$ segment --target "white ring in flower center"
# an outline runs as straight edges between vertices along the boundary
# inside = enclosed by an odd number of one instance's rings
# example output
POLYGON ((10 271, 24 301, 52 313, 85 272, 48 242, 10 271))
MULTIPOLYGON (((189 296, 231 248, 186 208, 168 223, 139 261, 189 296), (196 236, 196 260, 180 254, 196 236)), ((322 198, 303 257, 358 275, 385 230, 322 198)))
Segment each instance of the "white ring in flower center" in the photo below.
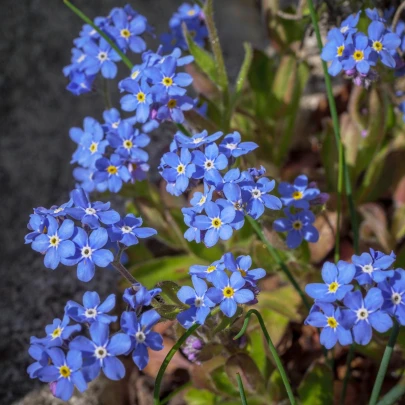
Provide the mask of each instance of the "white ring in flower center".
POLYGON ((197 205, 201 205, 200 206, 204 204, 206 200, 206 197, 203 195, 197 205))
POLYGON ((146 336, 143 331, 139 331, 135 334, 135 338, 138 343, 142 343, 145 342, 146 338, 146 336))
POLYGON ((369 314, 368 310, 365 308, 361 308, 356 311, 357 316, 357 319, 360 320, 366 320, 368 318, 369 314))
POLYGON ((94 354, 97 359, 104 359, 108 354, 106 348, 102 347, 96 347, 95 350, 94 354))
POLYGON ((208 160, 208 158, 204 163, 204 167, 206 170, 210 170, 214 168, 214 162, 212 160, 208 160))
POLYGON ((94 215, 96 214, 96 210, 94 208, 90 207, 89 207, 85 209, 85 213, 88 215, 94 215))
POLYGON ((371 274, 374 270, 373 266, 371 265, 373 264, 368 264, 364 266, 362 266, 362 270, 364 273, 371 274))
POLYGON ((50 246, 55 247, 57 247, 59 245, 60 241, 60 239, 58 235, 56 234, 52 236, 49 236, 49 242, 50 246))
POLYGON ((120 119, 119 121, 112 123, 112 125, 111 125, 113 129, 117 129, 120 123, 120 119))
POLYGON ((202 297, 197 297, 196 296, 195 301, 194 303, 195 307, 200 308, 202 306, 203 306, 204 301, 202 297))
POLYGON ((106 52, 99 52, 98 56, 97 57, 101 63, 102 62, 103 62, 107 60, 108 58, 108 56, 106 52))
POLYGON ((401 294, 397 293, 393 293, 391 297, 391 300, 394 305, 399 305, 401 303, 402 299, 402 298, 401 294))
POLYGON ((125 234, 127 234, 131 232, 133 228, 127 225, 123 225, 125 226, 121 227, 121 231, 125 234))
POLYGON ((257 188, 255 188, 251 190, 252 197, 256 199, 260 198, 261 196, 261 191, 257 188))
POLYGON ((59 213, 60 212, 64 211, 64 208, 61 207, 56 209, 52 212, 55 214, 59 213))
POLYGON ((86 317, 89 318, 96 318, 97 314, 97 312, 95 308, 88 308, 90 309, 86 309, 85 314, 86 317))
POLYGON ((197 144, 204 140, 204 138, 195 138, 193 141, 194 144, 197 144))
POLYGON ((92 249, 88 246, 84 246, 81 251, 82 257, 87 258, 91 257, 92 253, 92 249))
POLYGON ((229 150, 233 150, 237 148, 237 144, 232 143, 228 143, 227 145, 226 143, 226 148, 231 149, 229 150))

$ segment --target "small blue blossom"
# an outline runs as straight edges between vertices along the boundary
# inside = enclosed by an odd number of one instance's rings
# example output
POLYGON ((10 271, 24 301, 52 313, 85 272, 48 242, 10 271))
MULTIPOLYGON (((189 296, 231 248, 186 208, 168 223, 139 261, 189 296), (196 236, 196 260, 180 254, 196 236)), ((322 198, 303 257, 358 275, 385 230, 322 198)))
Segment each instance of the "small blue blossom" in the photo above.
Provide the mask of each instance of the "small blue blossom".
POLYGON ((95 77, 95 75, 87 75, 82 72, 74 71, 69 76, 70 82, 65 88, 73 94, 78 96, 79 95, 87 93, 91 91, 92 87, 95 77))
POLYGON ((154 288, 150 290, 138 283, 124 290, 123 299, 131 308, 135 310, 142 307, 151 305, 151 303, 154 297, 161 293, 162 290, 159 288, 154 288))
POLYGON ((104 110, 103 116, 104 120, 104 124, 102 126, 104 131, 108 134, 116 134, 119 127, 122 122, 126 122, 130 124, 130 125, 134 125, 136 123, 136 119, 132 118, 121 119, 120 113, 117 109, 113 108, 110 109, 105 111, 104 110))
POLYGON ((95 182, 94 178, 94 174, 96 170, 95 168, 90 168, 76 167, 73 171, 73 176, 75 180, 79 182, 75 187, 82 188, 85 192, 90 193, 96 190, 100 192, 106 191, 109 183, 99 183, 95 182))
POLYGON ((308 184, 308 178, 304 175, 300 175, 295 179, 293 184, 283 182, 279 184, 278 190, 281 196, 281 200, 285 206, 298 208, 305 209, 309 209, 310 202, 319 196, 320 192, 318 189, 309 187, 308 184))
POLYGON ((109 159, 105 157, 99 159, 96 163, 96 168, 97 170, 94 174, 94 180, 98 183, 107 183, 109 191, 116 193, 120 191, 124 182, 131 180, 131 175, 127 167, 123 163, 123 159, 117 154, 112 154, 109 159))
POLYGON ((340 308, 335 308, 333 304, 327 303, 317 302, 311 309, 309 316, 305 319, 305 324, 313 326, 322 329, 320 336, 320 342, 326 349, 330 349, 335 346, 338 341, 343 346, 353 344, 353 339, 350 330, 342 325, 342 313, 340 308))
POLYGON ((86 379, 90 381, 97 377, 102 369, 106 377, 112 380, 121 380, 125 375, 125 368, 122 362, 116 356, 124 354, 130 350, 131 344, 131 339, 125 333, 118 333, 109 338, 109 325, 98 322, 93 322, 89 329, 91 340, 84 336, 78 336, 70 342, 69 347, 72 350, 77 350, 82 352, 84 364, 83 372, 86 379))
POLYGON ((201 146, 214 142, 220 138, 224 134, 221 132, 217 132, 211 135, 208 135, 208 132, 204 130, 203 132, 195 134, 191 138, 185 135, 180 131, 177 132, 174 137, 175 141, 177 141, 180 147, 191 149, 199 148, 201 146))
POLYGON ((72 236, 74 231, 74 222, 68 219, 64 220, 59 228, 58 220, 49 215, 47 217, 48 226, 46 234, 41 234, 36 237, 31 246, 36 251, 45 254, 44 263, 45 267, 55 270, 61 260, 74 254, 74 246, 73 241, 69 240, 72 236))
POLYGON ((95 264, 99 267, 107 267, 114 259, 112 252, 102 248, 107 244, 108 238, 107 230, 103 228, 99 228, 91 232, 89 236, 87 234, 82 228, 76 228, 75 233, 72 239, 75 245, 75 252, 69 257, 62 260, 62 263, 66 265, 73 265, 77 264, 77 275, 78 279, 85 282, 89 281, 93 278, 95 271, 95 264))
POLYGON ((33 242, 37 236, 47 232, 49 225, 47 217, 41 214, 40 214, 35 213, 30 215, 30 219, 28 224, 27 227, 32 232, 28 233, 25 237, 25 243, 28 244, 33 242))
POLYGON ((356 270, 354 264, 349 264, 343 261, 339 261, 336 265, 330 262, 325 262, 322 269, 322 276, 324 283, 312 283, 307 285, 305 289, 306 293, 311 297, 319 301, 326 302, 333 302, 337 300, 343 300, 346 294, 352 290, 353 286, 349 284, 353 280, 356 270))
POLYGON ((206 295, 208 287, 205 281, 196 276, 191 276, 194 288, 187 286, 181 287, 177 294, 178 300, 191 307, 177 315, 177 319, 182 326, 187 329, 191 327, 195 323, 202 325, 204 324, 206 318, 210 312, 210 308, 214 307, 215 305, 206 295))
POLYGON ((404 298, 405 290, 405 270, 401 269, 396 269, 394 277, 388 279, 383 282, 378 284, 378 288, 381 290, 384 300, 384 302, 381 308, 384 311, 395 317, 401 325, 405 325, 405 296, 404 298))
POLYGON ((273 222, 273 229, 279 232, 287 232, 287 237, 286 241, 288 248, 293 249, 297 248, 301 244, 303 239, 312 243, 316 243, 319 238, 319 232, 313 225, 315 218, 314 214, 310 211, 305 210, 299 213, 293 214, 288 209, 284 210, 287 217, 278 219, 273 222))
POLYGON ((386 279, 394 276, 394 270, 388 270, 394 262, 396 257, 393 251, 389 256, 381 252, 370 249, 370 253, 364 253, 359 256, 355 255, 352 256, 352 261, 356 268, 356 273, 355 278, 360 285, 371 284, 374 282, 380 283, 386 279))
POLYGON ((61 218, 66 216, 70 207, 73 205, 73 201, 71 198, 68 202, 63 204, 59 206, 54 205, 49 209, 47 209, 43 207, 39 207, 35 209, 34 210, 35 213, 46 216, 47 215, 49 215, 55 218, 61 217, 59 218, 61 218))
POLYGON ((193 225, 200 230, 205 230, 207 231, 204 237, 204 242, 207 247, 213 247, 218 241, 218 239, 227 240, 232 236, 233 231, 230 225, 235 217, 235 211, 233 207, 222 208, 217 204, 212 202, 206 203, 205 209, 206 215, 200 215, 196 216, 193 225))
POLYGON ((343 68, 347 71, 355 70, 361 74, 366 75, 370 72, 370 67, 375 65, 375 59, 372 54, 372 50, 369 45, 369 40, 367 36, 361 33, 357 33, 353 38, 353 43, 348 43, 344 51, 344 59, 342 60, 342 64, 343 68))
POLYGON ((135 116, 138 123, 145 123, 148 119, 150 115, 150 111, 153 100, 150 87, 144 80, 140 84, 135 81, 131 80, 132 81, 122 81, 121 86, 122 91, 126 91, 130 93, 122 97, 120 101, 122 110, 130 112, 137 111, 135 116))
POLYGON ((83 361, 81 352, 76 350, 70 350, 66 356, 62 350, 58 348, 51 348, 48 352, 50 358, 53 364, 45 367, 39 371, 38 376, 41 381, 50 383, 56 381, 56 385, 54 395, 59 398, 65 401, 69 400, 73 394, 74 388, 75 386, 80 392, 84 392, 87 388, 87 384, 82 373, 81 369, 83 361))
POLYGON ((108 324, 117 320, 116 316, 106 314, 111 311, 115 307, 116 298, 114 294, 108 296, 102 304, 100 298, 97 292, 86 291, 83 296, 83 306, 73 301, 68 301, 65 311, 68 316, 77 322, 82 323, 90 323, 99 322, 108 324))
POLYGON ((239 272, 246 282, 252 285, 252 286, 256 286, 258 280, 259 280, 266 276, 266 272, 263 268, 249 269, 252 265, 252 258, 248 255, 244 255, 240 256, 235 259, 234 255, 229 252, 223 256, 224 263, 226 268, 232 272, 239 272))
POLYGON ((157 112, 156 118, 160 121, 166 121, 164 120, 172 121, 176 123, 183 123, 185 119, 183 111, 188 111, 194 108, 194 104, 192 99, 187 96, 171 96, 166 95, 161 99, 159 99, 159 102, 162 103, 157 112))
POLYGON ((343 319, 346 328, 353 328, 354 341, 359 344, 363 345, 367 345, 370 341, 372 337, 372 328, 381 333, 388 331, 393 325, 392 320, 388 314, 380 310, 384 300, 382 293, 378 288, 370 288, 364 300, 360 291, 349 292, 344 299, 344 305, 349 309, 343 309, 343 319))
POLYGON ((199 244, 204 237, 204 232, 198 227, 193 223, 195 223, 195 219, 197 215, 196 211, 193 210, 193 208, 182 208, 182 212, 184 216, 184 220, 185 224, 189 227, 184 234, 184 238, 188 241, 190 242, 194 240, 199 244))
POLYGON ((32 344, 29 348, 28 352, 31 357, 36 361, 27 367, 27 372, 32 379, 38 377, 38 375, 44 367, 49 365, 50 358, 47 352, 46 347, 38 343, 32 344))
POLYGON ((254 300, 254 293, 250 290, 244 287, 246 282, 239 272, 233 272, 229 279, 225 272, 218 272, 212 282, 214 286, 209 289, 206 294, 209 299, 216 304, 220 304, 221 311, 228 317, 232 317, 236 312, 238 304, 245 304, 254 300))
MULTIPOLYGON (((359 13, 353 14, 351 15, 344 20, 342 22, 340 26, 340 31, 346 38, 351 36, 352 35, 357 32, 357 28, 356 27, 358 23, 360 17, 361 11, 357 12, 359 13)), ((328 33, 328 35, 328 41, 330 38, 328 33)))
POLYGON ((225 136, 219 146, 219 151, 224 154, 228 158, 232 157, 236 158, 249 153, 259 147, 255 142, 241 142, 241 136, 239 132, 236 131, 233 133, 225 136))
POLYGON ((206 183, 204 183, 204 190, 205 191, 201 192, 198 191, 194 193, 192 199, 191 197, 190 203, 193 207, 193 209, 196 213, 200 213, 204 210, 205 206, 205 204, 211 201, 212 199, 212 195, 215 190, 215 186, 210 186, 206 183))
POLYGON ((148 349, 159 351, 163 349, 163 339, 160 334, 151 330, 151 328, 160 320, 160 315, 154 310, 150 310, 145 312, 140 316, 139 321, 135 312, 123 312, 121 319, 121 329, 130 337, 131 345, 127 353, 132 352, 132 358, 134 362, 140 370, 143 370, 149 362, 149 356, 148 349))
POLYGON ((214 262, 210 265, 209 266, 201 265, 194 265, 190 267, 189 272, 190 275, 199 277, 200 278, 206 279, 211 282, 218 272, 223 272, 225 269, 224 261, 222 257, 221 259, 214 262))
POLYGON ((85 193, 83 189, 76 189, 71 193, 75 206, 72 208, 68 208, 68 214, 75 219, 80 220, 84 224, 89 226, 90 228, 95 229, 100 227, 100 222, 107 225, 114 224, 120 220, 120 215, 115 211, 110 208, 110 203, 97 202, 91 203, 85 193))
POLYGON ((332 63, 328 66, 328 71, 330 75, 335 76, 341 72, 343 68, 342 63, 344 56, 344 52, 346 45, 346 40, 344 36, 339 29, 335 28, 329 32, 328 37, 328 42, 324 47, 322 51, 321 56, 322 60, 332 63))
POLYGON ((110 238, 112 242, 119 242, 127 246, 131 246, 139 243, 138 238, 147 238, 157 234, 157 231, 154 229, 146 227, 141 227, 143 222, 141 218, 136 218, 134 214, 127 214, 123 219, 113 225, 108 229, 108 233, 110 238))

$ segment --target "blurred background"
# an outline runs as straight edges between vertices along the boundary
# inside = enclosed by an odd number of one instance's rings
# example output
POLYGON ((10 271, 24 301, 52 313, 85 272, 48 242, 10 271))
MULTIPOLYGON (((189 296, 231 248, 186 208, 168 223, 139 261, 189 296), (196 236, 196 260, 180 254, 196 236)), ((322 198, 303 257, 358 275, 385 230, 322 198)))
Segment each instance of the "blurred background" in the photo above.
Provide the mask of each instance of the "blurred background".
MULTIPOLYGON (((61 267, 54 271, 44 268, 42 257, 23 242, 27 223, 33 207, 47 207, 67 201, 69 192, 74 186, 69 162, 75 147, 68 134, 71 127, 81 126, 84 117, 91 116, 100 120, 104 107, 103 98, 97 92, 76 97, 64 89, 67 83, 61 69, 69 63, 73 39, 77 36, 83 23, 59 1, 30 0, 1 0, 0 15, 0 168, 1 200, 0 221, 1 225, 0 242, 0 404, 56 404, 61 402, 51 397, 46 386, 41 392, 24 396, 41 385, 38 380, 30 380, 25 370, 31 362, 27 352, 30 335, 41 336, 45 325, 61 315, 68 299, 79 301, 84 291, 96 288, 102 297, 111 292, 118 277, 110 270, 98 271, 91 283, 81 283, 73 273, 61 267)), ((267 45, 264 25, 260 13, 259 2, 254 0, 221 0, 216 2, 216 16, 230 77, 235 78, 243 57, 243 41, 250 41, 255 47, 262 48, 267 45)), ((181 0, 138 0, 129 4, 146 17, 159 34, 166 31, 169 18, 182 2, 181 0)), ((107 15, 112 8, 123 6, 128 2, 119 0, 88 0, 74 2, 89 16, 107 15)), ((172 132, 157 132, 152 139, 153 148, 148 147, 151 154, 151 175, 155 174, 158 160, 170 141, 172 132)), ((97 387, 80 403, 87 404, 111 403, 105 399, 101 402, 97 387)), ((149 40, 153 50, 158 41, 149 40)))

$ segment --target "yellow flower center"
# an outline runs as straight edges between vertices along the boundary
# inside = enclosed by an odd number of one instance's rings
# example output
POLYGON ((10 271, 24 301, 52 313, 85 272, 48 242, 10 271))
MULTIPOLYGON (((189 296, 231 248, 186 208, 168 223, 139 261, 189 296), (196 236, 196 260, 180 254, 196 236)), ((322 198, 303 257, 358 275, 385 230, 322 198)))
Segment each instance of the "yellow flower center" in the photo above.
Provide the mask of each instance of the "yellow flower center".
POLYGON ((194 9, 189 10, 187 13, 189 16, 194 16, 196 13, 194 9))
POLYGON ((52 338, 56 338, 61 336, 62 332, 62 329, 59 327, 57 327, 52 333, 52 335, 51 333, 52 338))
POLYGON ((337 54, 339 57, 342 56, 345 48, 344 45, 342 45, 338 47, 337 50, 337 54))
POLYGON ((364 59, 364 55, 363 51, 359 50, 356 50, 353 54, 353 58, 354 58, 356 62, 362 61, 364 59))
POLYGON ((123 144, 124 148, 129 149, 131 149, 133 146, 133 144, 131 140, 125 140, 123 144))
POLYGON ((246 277, 247 273, 246 271, 240 268, 236 269, 239 271, 242 277, 246 277))
POLYGON ((177 173, 179 174, 183 174, 185 171, 185 166, 183 164, 179 164, 177 167, 177 173))
POLYGON ((383 44, 379 41, 374 41, 372 46, 375 51, 380 52, 383 48, 383 44))
POLYGON ((223 293, 224 297, 229 298, 233 297, 235 292, 233 288, 229 286, 223 289, 223 293))
POLYGON ((168 101, 167 106, 168 108, 172 108, 171 109, 176 107, 177 105, 177 101, 174 99, 172 99, 168 101))
POLYGON ((124 38, 129 38, 131 35, 130 31, 127 29, 122 29, 120 32, 121 36, 124 38))
POLYGON ((216 268, 216 266, 209 266, 207 269, 207 273, 209 273, 213 272, 216 268))
POLYGON ((144 102, 146 98, 145 93, 144 93, 140 91, 136 96, 136 97, 138 101, 138 102, 142 103, 144 102))
POLYGON ((329 284, 328 288, 329 292, 334 293, 336 292, 339 286, 340 285, 336 282, 331 282, 333 283, 329 284))
POLYGON ((173 82, 172 78, 168 77, 164 77, 162 80, 162 84, 167 87, 168 87, 172 86, 173 82))
POLYGON ((338 324, 338 323, 334 317, 329 317, 328 316, 327 321, 328 326, 334 329, 337 328, 338 324))
POLYGON ((220 228, 222 223, 220 219, 218 218, 213 218, 212 221, 212 227, 216 228, 216 229, 220 228))
POLYGON ((138 69, 137 71, 135 71, 131 74, 131 78, 134 79, 135 79, 139 76, 140 72, 138 69))
POLYGON ((301 230, 303 226, 302 222, 298 220, 294 221, 292 225, 294 230, 301 230))
POLYGON ((116 166, 111 165, 107 167, 107 172, 112 175, 115 174, 117 174, 118 170, 116 166))
POLYGON ((89 149, 93 155, 97 150, 98 148, 98 143, 94 142, 90 145, 89 149))
POLYGON ((60 375, 65 378, 67 378, 71 375, 71 371, 70 368, 65 365, 59 368, 60 375))
POLYGON ((292 195, 293 199, 295 200, 299 200, 303 198, 303 193, 300 191, 295 191, 292 195))

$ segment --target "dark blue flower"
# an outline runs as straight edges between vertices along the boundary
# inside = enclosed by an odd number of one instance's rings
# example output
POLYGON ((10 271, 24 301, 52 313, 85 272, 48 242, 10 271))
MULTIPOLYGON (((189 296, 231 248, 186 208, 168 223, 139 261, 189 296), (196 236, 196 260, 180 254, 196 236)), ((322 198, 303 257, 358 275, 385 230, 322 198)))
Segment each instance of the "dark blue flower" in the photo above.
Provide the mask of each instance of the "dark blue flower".
POLYGON ((370 249, 370 253, 364 253, 359 256, 355 255, 352 256, 352 261, 356 268, 356 273, 355 278, 360 285, 383 282, 386 278, 394 277, 394 270, 388 270, 394 262, 396 257, 393 251, 389 256, 381 252, 370 249))
POLYGON ((299 213, 293 214, 287 208, 284 212, 288 218, 281 218, 274 221, 272 228, 278 232, 287 232, 287 237, 286 241, 288 248, 293 249, 297 248, 301 244, 303 239, 307 240, 309 242, 314 243, 318 241, 319 237, 318 230, 313 225, 315 218, 314 214, 310 211, 305 210, 299 213))
POLYGON ((25 237, 25 243, 28 244, 33 242, 37 236, 42 235, 40 234, 46 233, 49 225, 47 217, 41 214, 40 214, 35 213, 30 215, 30 219, 28 224, 27 227, 32 232, 28 233, 25 237))
POLYGON ((266 272, 263 268, 249 269, 252 265, 252 259, 249 255, 245 255, 239 256, 235 259, 234 255, 229 252, 223 256, 224 263, 226 268, 232 272, 239 272, 246 282, 247 282, 253 286, 256 286, 258 280, 266 276, 266 272))
POLYGON ((304 175, 300 175, 295 179, 293 184, 283 182, 279 184, 278 190, 281 195, 281 200, 285 206, 298 208, 305 209, 309 209, 310 202, 319 196, 320 192, 318 189, 314 188, 308 187, 308 178, 304 175))
POLYGON ((322 328, 320 336, 320 343, 328 349, 332 349, 338 341, 342 346, 349 345, 353 342, 352 334, 349 329, 342 324, 342 313, 340 308, 335 308, 333 304, 318 302, 312 307, 309 316, 305 319, 305 324, 320 328, 322 328))
POLYGON ((219 151, 225 155, 226 157, 230 158, 231 156, 235 158, 249 153, 259 147, 255 142, 241 142, 241 136, 239 132, 236 131, 231 134, 225 136, 219 146, 219 151))
POLYGON ((99 322, 108 324, 117 320, 116 316, 106 314, 111 311, 115 307, 116 298, 114 294, 109 295, 104 302, 100 304, 100 298, 97 292, 86 291, 83 296, 83 306, 73 301, 68 301, 65 311, 71 318, 77 322, 90 324, 95 322, 99 322))
POLYGON ((143 222, 141 218, 136 218, 134 214, 127 214, 123 219, 113 225, 108 229, 108 233, 110 238, 112 242, 120 242, 126 246, 130 246, 134 245, 138 243, 138 238, 147 238, 157 234, 157 231, 151 228, 145 227, 140 228, 143 222))
POLYGON ((388 314, 380 310, 384 300, 381 290, 377 288, 371 288, 364 299, 363 299, 361 291, 356 291, 347 293, 344 299, 344 304, 348 309, 343 309, 343 320, 346 328, 353 328, 354 341, 359 344, 363 345, 367 345, 370 341, 372 337, 372 328, 381 333, 388 331, 393 325, 392 320, 388 314))
POLYGON ((158 109, 156 118, 160 121, 168 120, 177 123, 183 123, 185 119, 184 116, 183 111, 188 111, 193 109, 194 105, 193 101, 190 97, 186 96, 171 96, 166 95, 158 101, 162 104, 158 109))
POLYGON ((70 342, 69 347, 72 350, 77 350, 82 352, 84 365, 83 366, 83 372, 86 380, 91 381, 97 377, 102 369, 106 377, 112 380, 121 380, 125 375, 125 367, 117 357, 128 352, 131 346, 131 339, 125 333, 118 333, 109 338, 109 325, 98 322, 93 322, 89 329, 91 340, 84 336, 77 336, 74 340, 70 342))
POLYGON ((232 317, 236 312, 238 304, 244 304, 254 300, 254 293, 250 290, 244 287, 246 282, 239 272, 233 272, 229 279, 225 272, 218 272, 212 281, 214 286, 209 289, 206 294, 209 299, 216 304, 220 304, 221 311, 228 317, 232 317))
POLYGON ((340 260, 336 265, 330 262, 325 262, 322 269, 322 276, 324 283, 312 283, 307 285, 305 289, 306 293, 311 297, 319 301, 326 302, 333 302, 337 300, 343 300, 346 294, 353 289, 353 286, 349 284, 353 280, 356 270, 354 265, 340 260))
POLYGON ((94 180, 98 183, 107 183, 109 191, 116 193, 120 191, 122 187, 123 182, 128 182, 131 178, 130 174, 127 167, 123 163, 123 158, 116 154, 112 154, 109 159, 105 157, 99 159, 96 163, 96 168, 97 170, 94 174, 94 180))
POLYGON ((38 376, 41 381, 50 383, 56 381, 56 385, 54 395, 59 398, 65 401, 69 400, 73 394, 74 388, 75 386, 80 392, 84 392, 87 388, 87 384, 82 373, 81 369, 83 361, 81 352, 76 350, 70 350, 66 356, 62 350, 58 348, 53 348, 48 351, 49 356, 52 361, 53 365, 46 366, 39 371, 38 376))
POLYGON ((187 286, 181 287, 177 294, 179 300, 190 307, 177 315, 177 319, 182 326, 187 329, 191 327, 195 323, 202 325, 204 324, 206 318, 210 312, 210 309, 216 305, 207 297, 206 293, 208 288, 205 281, 196 276, 191 276, 194 288, 187 286))
POLYGON ((405 270, 401 269, 395 269, 395 275, 391 278, 386 280, 378 284, 378 288, 381 290, 384 300, 381 309, 386 312, 395 317, 401 325, 405 325, 405 297, 403 297, 405 293, 405 270))
POLYGON ((134 362, 140 370, 143 370, 149 362, 149 357, 148 348, 155 351, 159 351, 163 349, 163 339, 160 334, 151 330, 151 328, 160 320, 160 315, 154 310, 150 310, 145 312, 140 316, 139 321, 135 312, 123 312, 121 319, 121 329, 130 337, 131 345, 127 353, 132 352, 132 357, 134 362))
POLYGON ((70 92, 75 95, 79 95, 87 93, 92 90, 92 85, 95 79, 95 75, 87 75, 82 72, 73 71, 69 76, 70 81, 66 88, 70 92))
POLYGON ((135 310, 144 306, 149 306, 155 296, 159 294, 162 290, 159 288, 154 288, 150 290, 138 283, 126 289, 123 294, 123 299, 131 308, 135 310))
POLYGON ((44 263, 45 267, 55 269, 61 260, 74 254, 74 246, 73 241, 69 240, 72 236, 74 231, 74 222, 66 218, 59 227, 58 221, 48 214, 47 219, 48 225, 46 234, 41 234, 36 237, 31 246, 36 251, 45 254, 44 263))

